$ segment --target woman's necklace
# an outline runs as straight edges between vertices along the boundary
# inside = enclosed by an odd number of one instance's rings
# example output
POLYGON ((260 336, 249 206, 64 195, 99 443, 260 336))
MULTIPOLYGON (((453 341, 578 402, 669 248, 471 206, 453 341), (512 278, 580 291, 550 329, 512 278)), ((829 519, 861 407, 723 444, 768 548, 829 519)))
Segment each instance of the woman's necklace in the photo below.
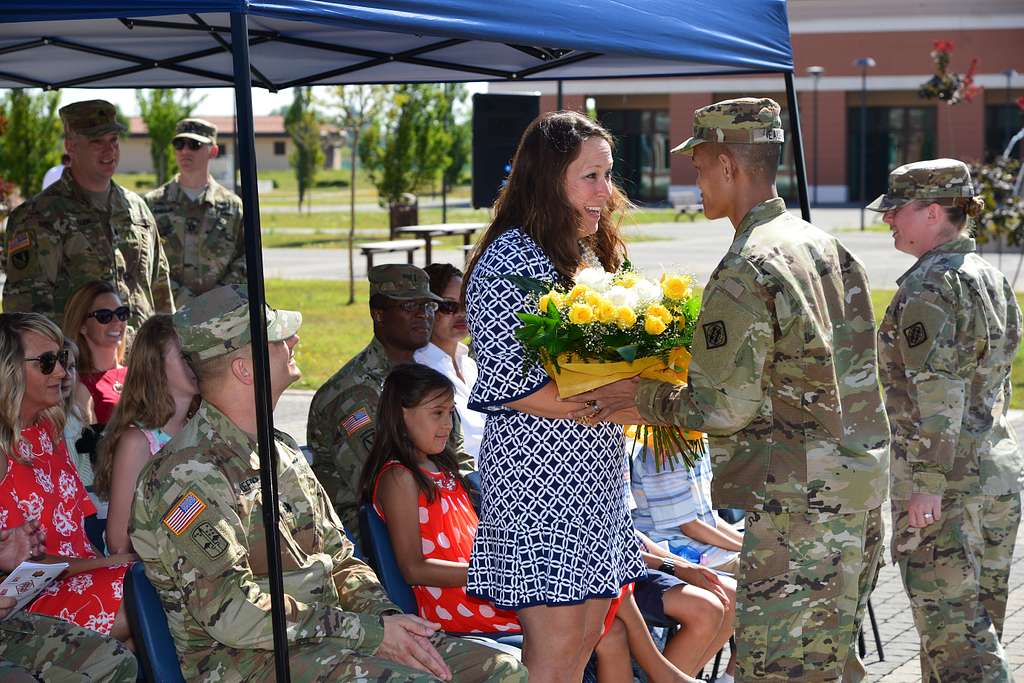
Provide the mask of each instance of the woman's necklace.
POLYGON ((590 246, 582 241, 580 241, 579 244, 581 256, 581 265, 584 267, 603 268, 603 265, 596 253, 590 246))

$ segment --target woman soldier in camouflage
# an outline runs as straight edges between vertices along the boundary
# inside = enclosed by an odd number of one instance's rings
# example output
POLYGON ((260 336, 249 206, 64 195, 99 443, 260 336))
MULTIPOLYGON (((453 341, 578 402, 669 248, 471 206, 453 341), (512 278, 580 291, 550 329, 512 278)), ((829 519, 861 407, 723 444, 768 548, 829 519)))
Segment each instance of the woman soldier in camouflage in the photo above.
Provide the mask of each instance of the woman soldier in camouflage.
POLYGON ((1006 655, 999 641, 1006 605, 1008 574, 1021 513, 1020 492, 1024 478, 1024 461, 1007 418, 1011 390, 1010 371, 1021 337, 1021 314, 1011 286, 1001 272, 978 256, 966 222, 983 208, 964 163, 947 158, 904 165, 890 173, 888 191, 869 205, 892 229, 895 248, 919 259, 899 280, 899 287, 878 332, 880 371, 892 433, 893 561, 899 563, 921 641, 922 676, 924 681, 1012 681, 1006 655))

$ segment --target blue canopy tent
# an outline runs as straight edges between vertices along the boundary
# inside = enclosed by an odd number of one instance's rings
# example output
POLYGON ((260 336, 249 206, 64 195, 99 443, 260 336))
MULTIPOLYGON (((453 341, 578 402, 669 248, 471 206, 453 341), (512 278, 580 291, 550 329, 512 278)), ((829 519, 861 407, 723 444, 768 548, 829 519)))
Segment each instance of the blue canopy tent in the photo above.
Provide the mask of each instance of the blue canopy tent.
MULTIPOLYGON (((67 87, 235 87, 253 342, 255 367, 261 480, 265 529, 277 528, 277 491, 266 345, 263 272, 250 87, 274 91, 293 86, 364 83, 557 80, 779 73, 785 78, 800 202, 804 219, 810 217, 785 0, 641 0, 627 5, 619 0, 518 0, 514 3, 484 0, 5 0, 0 16, 0 87, 57 89, 67 87)), ((267 533, 278 681, 289 680, 277 534, 267 533)))

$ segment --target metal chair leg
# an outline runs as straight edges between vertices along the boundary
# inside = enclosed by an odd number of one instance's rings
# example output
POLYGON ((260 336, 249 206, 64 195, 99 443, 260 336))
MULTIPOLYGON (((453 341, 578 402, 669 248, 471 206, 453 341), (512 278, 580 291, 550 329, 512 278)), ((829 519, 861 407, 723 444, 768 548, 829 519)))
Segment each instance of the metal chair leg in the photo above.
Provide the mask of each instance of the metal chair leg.
POLYGON ((884 662, 885 660, 880 631, 872 604, 869 597, 867 604, 867 609, 876 647, 880 661, 884 662))

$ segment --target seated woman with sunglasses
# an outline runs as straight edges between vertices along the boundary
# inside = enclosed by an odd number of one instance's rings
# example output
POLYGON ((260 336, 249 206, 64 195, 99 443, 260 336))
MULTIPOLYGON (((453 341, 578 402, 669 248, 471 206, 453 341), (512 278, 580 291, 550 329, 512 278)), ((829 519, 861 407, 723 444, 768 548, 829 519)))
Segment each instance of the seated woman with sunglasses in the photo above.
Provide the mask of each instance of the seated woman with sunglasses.
POLYGON ((106 428, 100 444, 96 469, 95 488, 98 495, 109 502, 107 517, 106 541, 109 553, 132 552, 128 529, 134 493, 139 474, 145 465, 183 426, 197 403, 198 388, 195 375, 183 357, 179 340, 174 330, 171 315, 155 315, 144 322, 135 336, 129 358, 128 371, 122 396, 106 428))
POLYGON ((123 361, 125 356, 127 321, 131 315, 131 309, 123 304, 114 286, 106 282, 92 281, 79 288, 69 300, 64 313, 63 333, 79 345, 79 380, 92 399, 92 412, 89 416, 90 423, 105 425, 109 420, 114 408, 120 399, 127 371, 123 361))
POLYGON ((26 607, 30 612, 52 616, 113 637, 130 645, 130 633, 122 605, 123 580, 133 555, 98 557, 85 531, 85 517, 96 512, 69 457, 61 435, 64 424, 61 386, 69 359, 60 329, 43 315, 32 313, 0 313, 0 376, 5 390, 0 393, 0 527, 13 528, 35 519, 45 532, 45 562, 68 562, 69 569, 26 607))
POLYGON ((465 450, 476 459, 483 434, 484 424, 484 414, 468 409, 469 394, 477 378, 476 362, 470 357, 468 347, 462 342, 468 335, 468 327, 462 297, 463 274, 459 269, 449 263, 434 263, 424 269, 429 278, 430 291, 443 298, 435 314, 430 343, 414 352, 414 360, 439 372, 449 379, 455 387, 455 403, 461 423, 465 450))

